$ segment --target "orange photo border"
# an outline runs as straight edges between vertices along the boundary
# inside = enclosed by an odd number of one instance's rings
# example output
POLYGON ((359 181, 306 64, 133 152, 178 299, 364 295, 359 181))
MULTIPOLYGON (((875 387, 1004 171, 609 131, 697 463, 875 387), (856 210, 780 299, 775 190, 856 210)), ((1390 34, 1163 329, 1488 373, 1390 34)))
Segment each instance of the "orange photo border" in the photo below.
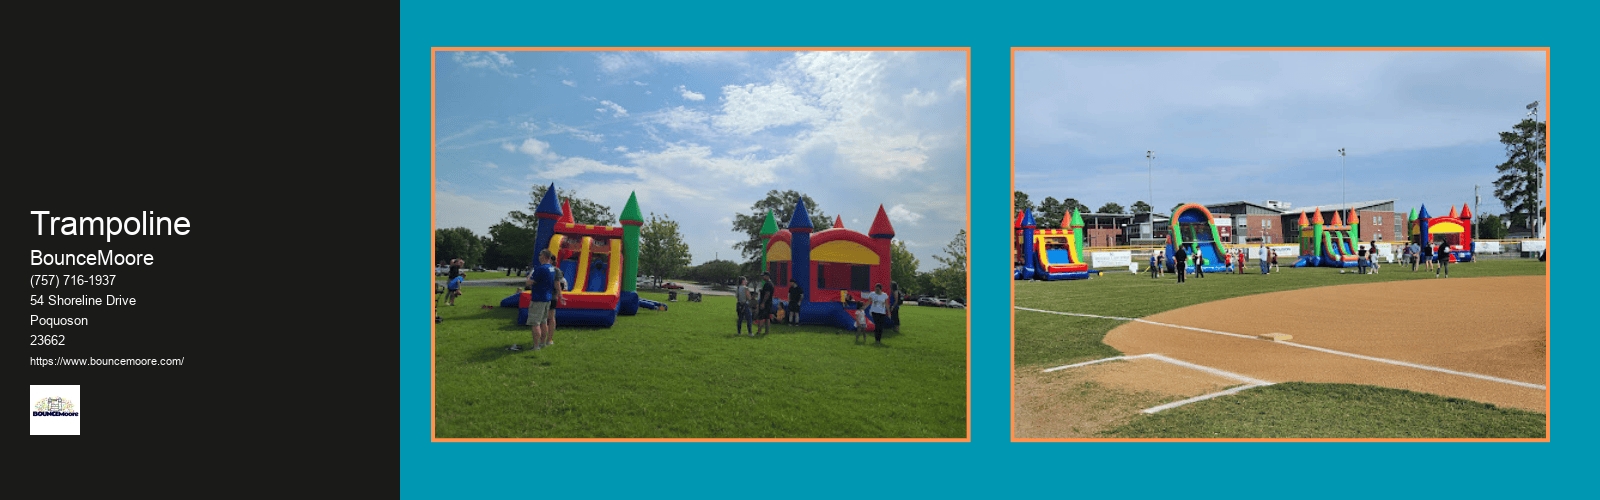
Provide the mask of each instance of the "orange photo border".
MULTIPOLYGON (((966 56, 966 101, 967 191, 968 213, 965 229, 968 237, 967 254, 968 262, 966 308, 966 436, 958 438, 441 438, 437 436, 437 388, 436 373, 437 323, 430 323, 430 442, 774 442, 972 442, 972 414, 971 293, 971 271, 972 187, 971 183, 972 133, 972 78, 971 47, 948 47, 561 47, 433 46, 430 53, 430 217, 431 233, 437 233, 437 62, 439 52, 494 51, 521 52, 766 52, 800 51, 877 52, 963 52, 966 56)), ((428 301, 433 302, 433 266, 437 256, 430 243, 429 280, 428 301)))
MULTIPOLYGON (((1552 116, 1550 98, 1550 47, 1011 47, 1011 192, 1007 194, 1008 211, 1014 203, 1016 162, 1016 58, 1018 52, 1512 52, 1543 52, 1545 56, 1546 78, 1544 105, 1544 125, 1546 129, 1545 159, 1546 163, 1544 192, 1546 210, 1550 205, 1550 182, 1552 167, 1550 160, 1550 125, 1552 116)), ((1016 437, 1015 352, 1015 279, 1011 285, 1010 319, 1012 324, 1010 384, 1011 405, 1009 409, 1011 442, 1497 442, 1550 442, 1550 416, 1552 384, 1550 366, 1550 272, 1548 256, 1545 262, 1546 294, 1546 421, 1544 438, 1022 438, 1016 437)), ((1546 227, 1546 251, 1548 255, 1553 233, 1546 227)))

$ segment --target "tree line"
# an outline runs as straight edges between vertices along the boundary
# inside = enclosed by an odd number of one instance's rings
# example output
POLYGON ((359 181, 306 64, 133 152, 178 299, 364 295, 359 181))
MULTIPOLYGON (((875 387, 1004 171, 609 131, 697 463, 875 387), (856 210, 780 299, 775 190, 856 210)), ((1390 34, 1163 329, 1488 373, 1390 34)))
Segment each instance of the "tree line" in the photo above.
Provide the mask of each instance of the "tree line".
MULTIPOLYGON (((832 227, 833 221, 810 196, 791 190, 773 190, 753 204, 749 212, 734 215, 732 231, 748 236, 736 246, 744 258, 742 263, 719 259, 689 267, 692 257, 677 222, 665 214, 651 213, 640 230, 640 273, 663 279, 684 279, 722 284, 739 276, 756 277, 760 275, 760 255, 765 242, 759 234, 768 211, 774 215, 780 228, 788 227, 795 203, 804 199, 811 225, 818 230, 832 227)), ((466 227, 442 229, 435 232, 435 250, 440 261, 459 257, 471 266, 482 265, 488 268, 526 269, 532 261, 538 220, 534 214, 547 186, 533 186, 527 211, 511 211, 498 223, 490 227, 488 235, 477 235, 466 227)), ((940 266, 928 271, 922 271, 922 262, 906 248, 903 239, 891 242, 891 274, 893 280, 912 293, 966 299, 967 267, 966 232, 963 228, 936 258, 940 266)), ((558 188, 557 195, 571 205, 575 223, 612 226, 616 221, 611 208, 580 196, 575 192, 558 188)))

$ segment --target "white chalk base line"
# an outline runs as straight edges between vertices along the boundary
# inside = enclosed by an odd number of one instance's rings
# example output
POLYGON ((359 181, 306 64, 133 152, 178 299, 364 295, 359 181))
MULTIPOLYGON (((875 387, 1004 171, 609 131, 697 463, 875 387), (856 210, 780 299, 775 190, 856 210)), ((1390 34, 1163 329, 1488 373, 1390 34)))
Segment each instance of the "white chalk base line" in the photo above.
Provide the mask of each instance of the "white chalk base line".
MULTIPOLYGON (((1364 355, 1340 351, 1297 343, 1292 341, 1271 341, 1275 344, 1301 348, 1331 354, 1381 363, 1461 376, 1539 390, 1548 390, 1545 385, 1530 383, 1475 373, 1458 371, 1444 368, 1364 355)), ((1068 316, 1140 322, 1153 325, 1194 331, 1249 340, 1262 340, 1251 336, 1182 325, 1158 322, 1137 318, 1131 318, 1074 313, 1019 307, 1015 309, 1035 312, 1068 316)))
POLYGON ((1045 369, 1044 373, 1096 364, 1109 361, 1143 359, 1152 359, 1183 367, 1200 371, 1246 383, 1244 385, 1217 392, 1194 397, 1142 410, 1143 413, 1150 414, 1196 402, 1237 393, 1248 389, 1273 385, 1272 383, 1222 370, 1179 360, 1158 354, 1148 354, 1129 356, 1120 356, 1095 360, 1045 369))

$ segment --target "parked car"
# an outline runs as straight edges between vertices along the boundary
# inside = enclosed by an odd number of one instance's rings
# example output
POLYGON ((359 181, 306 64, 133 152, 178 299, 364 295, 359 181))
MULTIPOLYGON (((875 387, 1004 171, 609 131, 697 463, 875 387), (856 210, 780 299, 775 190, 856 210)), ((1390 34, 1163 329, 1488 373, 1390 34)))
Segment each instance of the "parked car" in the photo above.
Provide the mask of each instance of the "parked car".
POLYGON ((923 297, 918 300, 917 304, 921 306, 942 307, 946 307, 946 300, 934 297, 923 297))
POLYGON ((473 271, 478 272, 485 272, 486 270, 484 266, 482 265, 477 265, 472 268, 473 271))
POLYGON ((951 299, 946 303, 946 307, 955 308, 965 308, 964 304, 959 301, 951 299))
POLYGON ((668 289, 683 289, 684 286, 672 282, 668 282, 661 285, 661 288, 668 289))
POLYGON ((435 268, 435 276, 446 276, 450 273, 448 267, 444 266, 440 266, 435 268))

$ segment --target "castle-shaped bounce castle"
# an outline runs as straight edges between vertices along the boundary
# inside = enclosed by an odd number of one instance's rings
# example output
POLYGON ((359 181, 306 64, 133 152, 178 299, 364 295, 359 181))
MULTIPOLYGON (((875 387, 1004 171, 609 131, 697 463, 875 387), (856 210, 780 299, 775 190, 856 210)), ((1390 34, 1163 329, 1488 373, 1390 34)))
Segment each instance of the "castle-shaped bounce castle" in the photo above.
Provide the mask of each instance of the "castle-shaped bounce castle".
MULTIPOLYGON (((890 242, 896 234, 881 204, 869 230, 865 233, 843 228, 842 218, 838 218, 831 228, 815 231, 804 202, 800 200, 796 203, 787 228, 779 230, 773 213, 768 212, 759 234, 766 239, 762 255, 762 269, 771 274, 776 289, 775 301, 785 298, 791 283, 799 283, 803 289, 799 319, 802 324, 828 325, 850 330, 855 330, 855 322, 844 306, 845 297, 864 303, 862 296, 873 291, 876 285, 882 285, 884 294, 891 292, 891 261, 890 242)), ((867 329, 875 328, 869 318, 867 329)))
MULTIPOLYGON (((587 225, 575 223, 569 202, 559 202, 555 185, 551 184, 546 190, 536 210, 537 225, 534 256, 529 267, 538 266, 538 249, 549 249, 556 257, 556 264, 568 284, 562 291, 566 302, 555 309, 557 324, 587 326, 612 326, 618 315, 634 315, 640 307, 664 309, 661 303, 639 298, 636 288, 637 283, 640 231, 643 221, 635 195, 631 193, 620 219, 620 226, 587 225)), ((526 325, 530 293, 522 290, 501 301, 501 307, 520 307, 517 324, 526 325)))

